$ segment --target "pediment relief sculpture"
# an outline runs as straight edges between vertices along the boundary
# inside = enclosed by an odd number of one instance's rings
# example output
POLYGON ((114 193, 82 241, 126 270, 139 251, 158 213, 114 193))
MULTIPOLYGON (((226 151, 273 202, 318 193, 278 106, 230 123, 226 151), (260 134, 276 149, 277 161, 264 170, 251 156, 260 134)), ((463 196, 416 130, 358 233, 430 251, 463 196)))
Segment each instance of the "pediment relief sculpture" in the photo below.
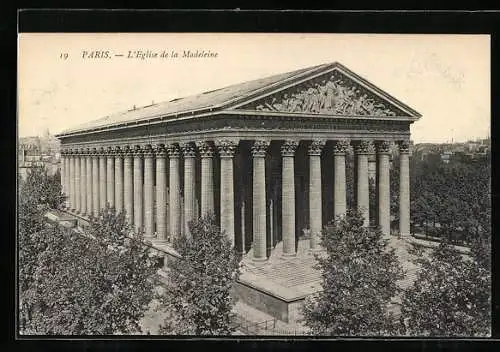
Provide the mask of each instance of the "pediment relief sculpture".
POLYGON ((279 92, 263 99, 243 107, 245 109, 250 109, 262 111, 295 112, 340 115, 401 116, 406 114, 384 101, 367 90, 346 77, 337 72, 329 73, 329 74, 279 92))

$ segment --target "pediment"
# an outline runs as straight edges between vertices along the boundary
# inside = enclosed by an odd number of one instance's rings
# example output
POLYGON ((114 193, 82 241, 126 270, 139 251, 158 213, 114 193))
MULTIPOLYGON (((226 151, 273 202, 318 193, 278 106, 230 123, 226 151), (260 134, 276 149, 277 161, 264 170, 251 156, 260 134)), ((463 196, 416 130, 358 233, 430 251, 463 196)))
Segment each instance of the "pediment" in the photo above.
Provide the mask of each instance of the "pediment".
POLYGON ((325 73, 299 81, 294 84, 290 84, 257 97, 250 101, 234 107, 235 110, 240 110, 264 112, 294 113, 343 116, 408 117, 420 117, 419 114, 389 95, 355 74, 336 68, 325 73))

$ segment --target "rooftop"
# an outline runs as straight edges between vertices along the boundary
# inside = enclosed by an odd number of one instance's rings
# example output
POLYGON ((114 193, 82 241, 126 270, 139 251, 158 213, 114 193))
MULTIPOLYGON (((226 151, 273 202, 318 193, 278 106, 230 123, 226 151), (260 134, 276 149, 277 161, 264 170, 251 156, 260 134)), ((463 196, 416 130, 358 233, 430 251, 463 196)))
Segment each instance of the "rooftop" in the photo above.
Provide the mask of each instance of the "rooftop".
POLYGON ((194 112, 217 107, 252 94, 281 82, 293 79, 326 67, 332 64, 324 64, 279 74, 232 85, 218 89, 201 93, 196 95, 180 98, 136 108, 114 114, 83 124, 71 129, 63 131, 59 135, 71 132, 75 132, 98 127, 108 126, 155 117, 164 116, 186 112, 194 112))

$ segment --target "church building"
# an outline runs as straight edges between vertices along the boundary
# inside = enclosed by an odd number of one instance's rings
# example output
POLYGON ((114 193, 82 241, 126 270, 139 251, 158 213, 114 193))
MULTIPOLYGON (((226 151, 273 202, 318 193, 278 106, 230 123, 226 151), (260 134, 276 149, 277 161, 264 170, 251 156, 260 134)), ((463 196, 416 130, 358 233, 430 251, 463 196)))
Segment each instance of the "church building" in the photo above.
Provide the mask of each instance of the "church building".
MULTIPOLYGON (((335 217, 347 212, 347 195, 346 152, 353 148, 355 158, 353 179, 356 205, 365 215, 365 225, 369 220, 369 157, 374 156, 376 172, 376 223, 386 235, 390 235, 390 157, 392 145, 399 149, 399 214, 399 233, 406 236, 410 230, 409 155, 410 125, 421 117, 419 113, 337 62, 270 76, 183 98, 136 108, 102 118, 60 133, 62 165, 61 169, 63 192, 69 196, 66 206, 68 212, 84 219, 91 214, 95 214, 108 203, 119 211, 124 211, 131 225, 144 230, 145 237, 158 248, 169 248, 172 239, 182 233, 189 235, 188 221, 208 213, 215 213, 216 220, 237 249, 243 253, 249 266, 256 269, 246 282, 242 275, 242 285, 259 291, 262 297, 251 299, 253 306, 271 306, 262 295, 274 296, 268 299, 299 301, 303 295, 297 293, 286 299, 286 294, 277 293, 257 279, 273 255, 293 262, 299 252, 310 253, 321 250, 320 235, 322 227, 335 217)), ((292 313, 288 310, 284 320, 291 320, 292 313)))

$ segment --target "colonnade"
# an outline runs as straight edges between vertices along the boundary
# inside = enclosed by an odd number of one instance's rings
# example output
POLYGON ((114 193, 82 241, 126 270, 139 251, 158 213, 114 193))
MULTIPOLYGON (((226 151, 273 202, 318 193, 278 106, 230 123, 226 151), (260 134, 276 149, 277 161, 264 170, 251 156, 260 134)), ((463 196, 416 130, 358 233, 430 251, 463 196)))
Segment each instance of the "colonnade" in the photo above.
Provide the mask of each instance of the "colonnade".
MULTIPOLYGON (((85 216, 96 215, 107 203, 119 212, 125 211, 127 220, 134 228, 143 230, 146 238, 162 242, 170 235, 177 236, 182 232, 189 236, 188 222, 198 215, 198 208, 202 215, 215 211, 215 197, 219 197, 220 225, 233 245, 235 241, 235 181, 234 158, 239 146, 237 141, 226 139, 222 140, 181 143, 100 148, 63 149, 61 171, 63 192, 68 196, 66 206, 69 211, 85 216), (220 163, 220 194, 215 194, 214 163, 220 163), (200 207, 197 206, 195 191, 198 180, 201 188, 200 207), (199 154, 202 178, 197 180, 196 163, 199 154)), ((363 212, 366 227, 369 221, 368 157, 373 142, 377 156, 377 224, 385 235, 390 233, 390 183, 389 176, 390 142, 383 140, 332 140, 333 151, 334 183, 332 195, 322 194, 321 156, 327 142, 323 140, 307 141, 307 153, 309 160, 309 210, 310 250, 320 249, 320 235, 322 228, 322 197, 333 197, 335 217, 344 214, 347 208, 346 185, 346 153, 349 146, 353 145, 356 158, 355 177, 356 205, 363 212)), ((267 260, 266 159, 270 144, 270 140, 253 140, 250 149, 253 167, 252 180, 252 196, 253 260, 258 262, 267 260)), ((296 252, 296 234, 295 229, 296 213, 303 209, 296 209, 294 157, 300 140, 285 140, 280 142, 280 150, 282 161, 281 203, 283 256, 293 256, 296 252)), ((401 234, 409 234, 410 228, 409 167, 409 146, 407 141, 398 141, 400 158, 399 201, 399 229, 401 234)))

